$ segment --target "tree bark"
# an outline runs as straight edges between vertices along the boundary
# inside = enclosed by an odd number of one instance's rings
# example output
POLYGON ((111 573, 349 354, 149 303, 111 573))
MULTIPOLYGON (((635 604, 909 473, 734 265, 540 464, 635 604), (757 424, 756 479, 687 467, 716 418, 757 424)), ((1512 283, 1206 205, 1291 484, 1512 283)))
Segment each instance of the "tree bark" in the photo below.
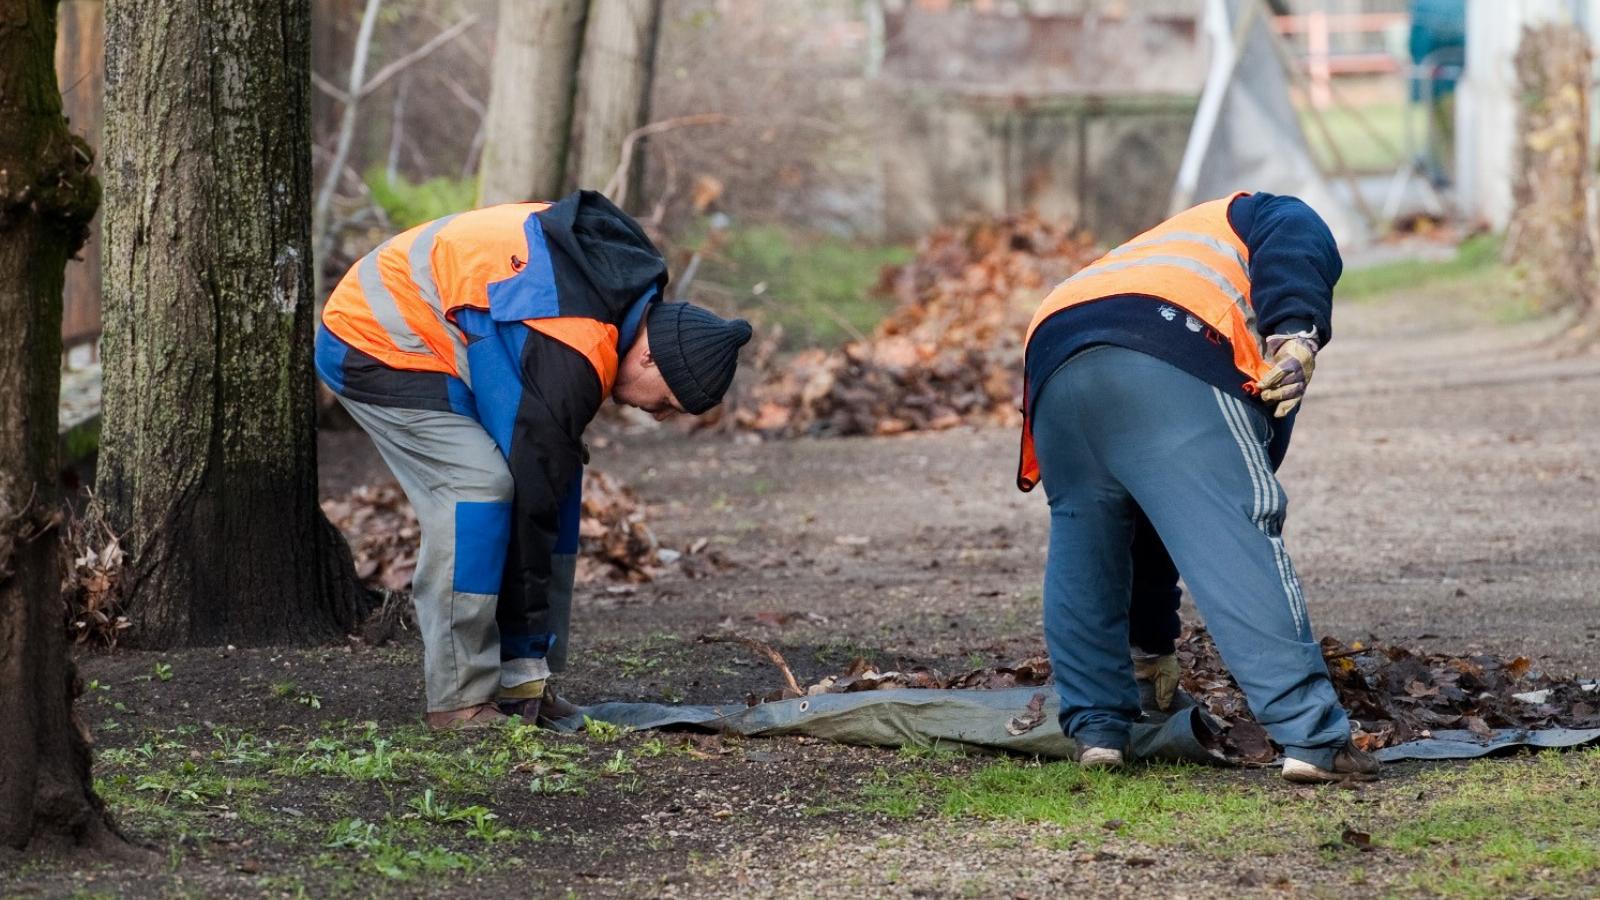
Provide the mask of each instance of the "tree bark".
MULTIPOLYGON (((643 125, 647 120, 661 5, 660 0, 593 0, 587 26, 581 67, 574 169, 579 187, 602 189, 620 166, 623 145, 629 133, 643 125)), ((621 185, 622 205, 637 197, 638 178, 644 166, 631 166, 632 175, 621 185)), ((636 145, 632 152, 642 152, 636 145)))
POLYGON ((478 205, 556 199, 562 194, 579 59, 584 41, 584 20, 590 0, 548 0, 534 5, 519 0, 500 0, 484 148, 479 174, 478 205))
POLYGON ((52 62, 56 31, 54 0, 0 0, 0 263, 0 723, 0 850, 55 844, 104 846, 118 842, 92 789, 88 735, 72 710, 77 678, 66 653, 62 603, 57 476, 57 408, 60 377, 62 294, 66 261, 82 246, 99 199, 87 144, 69 133, 52 62))
POLYGON ((1524 287, 1545 309, 1574 311, 1581 317, 1593 316, 1600 307, 1600 269, 1596 268, 1591 201, 1593 162, 1589 147, 1589 91, 1593 54, 1583 30, 1567 24, 1549 24, 1524 29, 1515 60, 1520 100, 1512 215, 1502 253, 1525 272, 1524 287))
POLYGON ((216 0, 208 5, 149 0, 108 0, 107 23, 104 407, 98 489, 129 556, 125 578, 131 642, 146 646, 311 642, 339 636, 368 608, 345 543, 318 508, 312 354, 309 91, 310 0, 216 0))

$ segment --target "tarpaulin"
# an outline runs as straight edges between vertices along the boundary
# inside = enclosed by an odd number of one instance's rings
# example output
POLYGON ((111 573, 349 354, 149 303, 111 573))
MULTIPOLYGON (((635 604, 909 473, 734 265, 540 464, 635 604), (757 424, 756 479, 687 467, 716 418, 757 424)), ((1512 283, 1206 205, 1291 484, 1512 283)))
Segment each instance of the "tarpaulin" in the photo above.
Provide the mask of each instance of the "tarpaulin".
MULTIPOLYGON (((577 730, 585 717, 642 730, 672 728, 755 737, 802 735, 849 744, 880 746, 937 746, 1011 752, 1048 758, 1073 758, 1075 747, 1057 725, 1058 704, 1053 689, 1025 687, 999 690, 959 690, 899 689, 824 694, 748 706, 706 706, 611 702, 583 708, 578 715, 556 724, 563 730, 577 730)), ((1136 723, 1131 732, 1131 756, 1136 759, 1179 761, 1219 764, 1225 761, 1201 742, 1210 727, 1197 707, 1188 706, 1164 721, 1136 723)))
MULTIPOLYGON (((1076 749, 1057 724, 1058 700, 1050 687, 1025 687, 1000 690, 904 689, 832 693, 759 704, 699 705, 611 702, 581 708, 578 715, 555 724, 560 731, 581 730, 584 717, 638 730, 673 729, 753 737, 801 735, 848 744, 891 747, 912 746, 1008 752, 1044 758, 1073 758, 1076 749)), ((1504 729, 1487 738, 1471 731, 1437 731, 1432 738, 1384 748, 1377 754, 1384 763, 1407 759, 1470 759, 1519 747, 1552 748, 1573 747, 1600 741, 1600 729, 1504 729)), ((1131 755, 1134 759, 1226 764, 1224 757, 1206 746, 1205 738, 1216 729, 1209 717, 1180 693, 1181 709, 1163 722, 1155 715, 1131 726, 1131 755)))

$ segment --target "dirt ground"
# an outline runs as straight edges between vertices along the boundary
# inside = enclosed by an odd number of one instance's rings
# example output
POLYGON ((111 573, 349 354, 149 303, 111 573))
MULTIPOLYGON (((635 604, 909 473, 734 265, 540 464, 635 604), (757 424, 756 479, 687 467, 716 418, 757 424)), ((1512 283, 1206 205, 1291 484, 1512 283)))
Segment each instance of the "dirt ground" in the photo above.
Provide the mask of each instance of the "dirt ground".
MULTIPOLYGON (((210 797, 203 825, 153 809, 133 751, 164 734, 195 762, 198 779, 245 734, 316 756, 315 734, 356 744, 393 730, 397 747, 427 747, 412 727, 421 709, 420 646, 408 640, 388 647, 85 654, 80 666, 97 687, 83 703, 102 750, 130 750, 121 820, 133 835, 162 847, 156 865, 20 870, 0 880, 4 895, 284 895, 305 894, 617 896, 1000 896, 1363 893, 1353 885, 1403 885, 1408 859, 1369 853, 1357 867, 1311 845, 1229 860, 1129 839, 1102 848, 1045 839, 1054 827, 1001 818, 951 818, 930 807, 899 815, 863 798, 903 777, 970 775, 990 761, 823 745, 796 739, 738 742, 548 737, 535 756, 563 753, 596 771, 628 750, 631 770, 597 775, 584 793, 540 793, 519 763, 503 783, 461 782, 459 794, 493 807, 505 825, 542 834, 469 869, 392 881, 338 857, 327 824, 343 816, 378 821, 429 786, 425 777, 348 785, 310 776, 262 791, 249 807, 210 797)), ((1449 650, 1528 656, 1550 671, 1600 675, 1600 355, 1553 356, 1546 321, 1499 324, 1500 310, 1443 291, 1339 308, 1336 339, 1323 356, 1282 477, 1292 501, 1287 536, 1318 633, 1449 650)), ((584 592, 574 618, 574 666, 562 690, 576 700, 734 701, 779 683, 767 664, 734 646, 696 644, 695 637, 729 627, 779 645, 803 681, 838 671, 853 657, 950 669, 1021 657, 1040 649, 1039 586, 1047 527, 1043 497, 1012 488, 1017 439, 1010 431, 961 430, 896 438, 760 443, 662 432, 612 433, 594 462, 628 481, 650 505, 650 524, 668 547, 705 538, 735 566, 713 577, 584 592)), ((360 434, 328 433, 324 442, 325 486, 334 490, 381 470, 360 434)), ((1421 802, 1429 766, 1399 765, 1354 802, 1421 802)), ((1208 774, 1217 786, 1242 781, 1268 798, 1301 796, 1265 772, 1208 774)))

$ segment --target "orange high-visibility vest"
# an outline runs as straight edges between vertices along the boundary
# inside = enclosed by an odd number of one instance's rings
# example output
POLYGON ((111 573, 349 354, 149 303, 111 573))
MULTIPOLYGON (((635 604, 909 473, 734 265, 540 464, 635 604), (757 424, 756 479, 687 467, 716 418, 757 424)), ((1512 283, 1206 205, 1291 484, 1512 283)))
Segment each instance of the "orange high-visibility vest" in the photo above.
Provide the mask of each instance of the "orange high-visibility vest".
MULTIPOLYGON (((465 212, 428 222, 395 236, 361 259, 342 279, 325 305, 322 320, 330 332, 351 346, 398 370, 446 373, 472 386, 464 336, 454 321, 455 312, 465 307, 490 310, 489 285, 515 277, 532 258, 524 226, 528 217, 551 206, 547 203, 512 203, 465 212)), ((618 328, 611 324, 580 316, 522 320, 528 327, 552 337, 582 354, 592 365, 601 383, 603 396, 609 395, 618 369, 618 328)))
MULTIPOLYGON (((1179 214, 1114 249, 1057 286, 1042 303, 1028 327, 1024 351, 1039 326, 1054 314, 1073 306, 1114 296, 1140 295, 1184 309, 1230 342, 1235 366, 1252 384, 1269 370, 1251 299, 1248 249, 1229 223, 1227 212, 1232 202, 1248 192, 1238 192, 1228 197, 1204 203, 1179 214)), ((1040 480, 1031 427, 1032 410, 1024 410, 1018 488, 1029 492, 1040 480)))

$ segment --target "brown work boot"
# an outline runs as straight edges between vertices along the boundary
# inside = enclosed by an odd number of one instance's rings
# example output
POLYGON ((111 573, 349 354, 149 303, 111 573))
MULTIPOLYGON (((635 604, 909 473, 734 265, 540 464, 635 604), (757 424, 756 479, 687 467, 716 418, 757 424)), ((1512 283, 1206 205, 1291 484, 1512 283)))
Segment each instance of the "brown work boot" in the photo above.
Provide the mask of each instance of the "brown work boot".
POLYGON ((461 709, 426 713, 425 720, 427 726, 434 730, 464 730, 491 727, 504 723, 507 717, 500 712, 493 703, 484 703, 461 709))
POLYGON ((545 725, 572 717, 579 713, 579 707, 556 694, 553 689, 547 688, 538 712, 538 721, 540 725, 545 725))
POLYGON ((1308 762, 1286 757, 1282 769, 1282 777, 1287 781, 1304 784, 1324 784, 1354 781, 1376 781, 1381 764, 1375 756, 1358 748, 1352 743, 1348 743, 1336 752, 1331 769, 1325 769, 1308 762))
POLYGON ((546 679, 537 679, 509 688, 502 686, 496 700, 499 711, 508 717, 520 717, 526 724, 535 724, 539 717, 541 708, 546 696, 546 679))

